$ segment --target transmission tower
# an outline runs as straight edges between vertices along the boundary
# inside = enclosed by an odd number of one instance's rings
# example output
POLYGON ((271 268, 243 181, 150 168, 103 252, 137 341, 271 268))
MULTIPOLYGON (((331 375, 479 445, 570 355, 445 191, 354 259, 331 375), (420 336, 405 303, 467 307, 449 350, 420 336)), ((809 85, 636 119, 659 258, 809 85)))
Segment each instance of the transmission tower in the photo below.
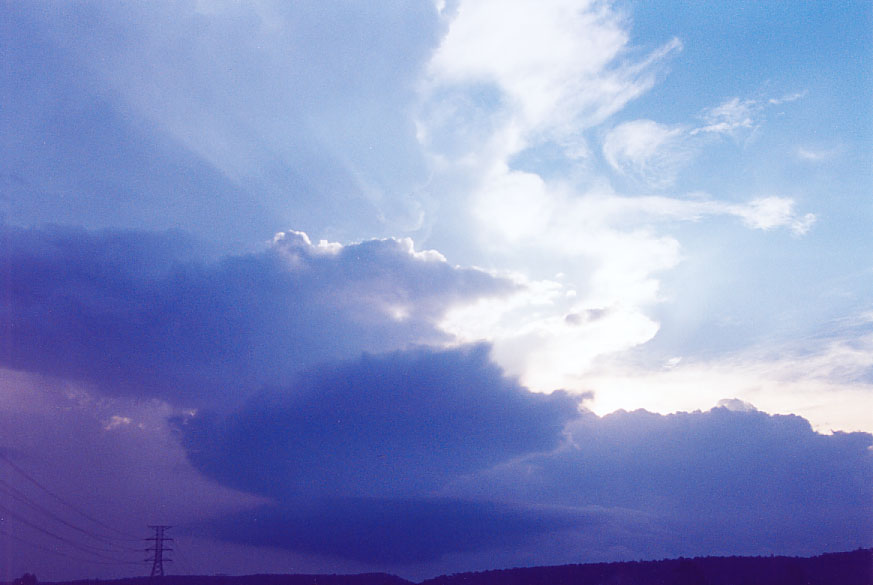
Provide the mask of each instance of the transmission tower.
POLYGON ((145 561, 152 561, 151 577, 161 577, 165 576, 163 563, 172 561, 173 560, 164 558, 164 552, 172 552, 172 548, 167 547, 165 543, 174 541, 164 536, 164 532, 172 526, 160 525, 150 525, 149 528, 154 530, 154 536, 145 540, 154 542, 154 545, 146 549, 147 553, 152 551, 153 555, 145 561))

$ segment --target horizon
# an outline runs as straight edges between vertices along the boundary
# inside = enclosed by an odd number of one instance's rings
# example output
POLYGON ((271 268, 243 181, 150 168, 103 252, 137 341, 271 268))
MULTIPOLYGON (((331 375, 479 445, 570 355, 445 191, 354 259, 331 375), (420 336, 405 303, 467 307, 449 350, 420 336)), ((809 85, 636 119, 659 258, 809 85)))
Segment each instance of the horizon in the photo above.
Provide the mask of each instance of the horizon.
POLYGON ((873 11, 865 1, 821 4, 740 1, 707 6, 666 0, 430 0, 373 3, 180 0, 126 3, 16 1, 4 5, 0 184, 0 581, 37 571, 41 581, 116 576, 152 567, 141 558, 152 525, 169 525, 181 571, 435 575, 490 568, 701 556, 811 555, 873 547, 873 102, 873 11))
MULTIPOLYGON (((851 551, 824 553, 808 557, 774 555, 764 556, 740 556, 720 557, 707 556, 686 558, 644 559, 628 561, 612 561, 596 563, 576 563, 561 565, 527 566, 509 567, 498 569, 485 569, 480 571, 453 573, 449 575, 437 575, 419 580, 410 580, 388 573, 325 574, 321 573, 312 574, 300 573, 289 574, 271 573, 264 573, 249 575, 231 575, 224 573, 216 573, 209 575, 175 575, 169 572, 164 577, 188 577, 200 579, 213 577, 235 579, 250 577, 334 577, 332 578, 381 576, 390 577, 408 583, 427 583, 445 578, 454 579, 472 575, 484 575, 492 573, 592 567, 606 565, 632 566, 641 565, 660 565, 678 563, 689 561, 731 561, 735 560, 752 561, 823 561, 831 557, 843 557, 858 553, 873 553, 873 549, 865 548, 858 548, 851 551)), ((133 576, 107 580, 111 582, 151 579, 154 577, 133 576)), ((850 572, 855 569, 869 573, 869 565, 848 568, 850 572)), ((85 581, 92 582, 92 578, 76 581, 56 581, 48 583, 73 583, 85 581)), ((22 576, 21 580, 37 576, 29 573, 22 576)), ((862 572, 850 573, 857 577, 863 578, 862 572)), ((840 568, 845 572, 847 567, 844 560, 840 568)), ((821 575, 826 574, 820 567, 817 572, 821 575)))
MULTIPOLYGON (((162 577, 184 577, 201 578, 218 577, 222 578, 271 577, 351 577, 386 576, 410 583, 424 583, 444 578, 455 578, 466 575, 478 575, 490 573, 551 569, 605 565, 654 565, 687 561, 736 560, 804 560, 808 561, 830 557, 842 557, 856 553, 873 552, 873 549, 860 547, 854 550, 825 553, 807 556, 764 555, 750 556, 710 556, 682 557, 655 559, 641 559, 622 561, 606 561, 594 563, 571 563, 559 565, 518 566, 436 575, 417 580, 408 579, 389 573, 378 572, 368 573, 339 574, 333 573, 301 573, 283 574, 279 573, 237 574, 216 573, 210 574, 174 574, 168 571, 162 577)), ((106 579, 111 582, 150 579, 154 577, 142 576, 130 576, 106 579)), ((93 579, 84 578, 80 580, 66 581, 50 581, 46 583, 73 583, 79 581, 92 581, 93 579)), ((26 573, 20 577, 25 578, 29 575, 37 577, 34 573, 26 573)), ((1 583, 13 584, 12 581, 1 583)))

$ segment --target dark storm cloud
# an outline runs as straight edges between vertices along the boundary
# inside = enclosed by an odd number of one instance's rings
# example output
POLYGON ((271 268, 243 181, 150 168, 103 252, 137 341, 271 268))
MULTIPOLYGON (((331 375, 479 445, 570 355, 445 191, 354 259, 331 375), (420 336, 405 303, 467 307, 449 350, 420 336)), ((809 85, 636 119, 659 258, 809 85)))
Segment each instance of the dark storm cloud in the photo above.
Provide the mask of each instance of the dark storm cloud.
POLYGON ((227 486, 274 498, 279 504, 215 521, 205 527, 219 537, 238 542, 276 546, 373 562, 416 562, 436 559, 447 552, 510 545, 533 534, 579 523, 582 517, 507 506, 487 501, 472 502, 428 496, 454 479, 533 452, 550 451, 561 443, 565 424, 579 415, 578 400, 560 392, 549 395, 532 393, 506 377, 489 360, 486 345, 447 350, 416 349, 325 366, 307 372, 292 387, 253 398, 243 408, 223 419, 201 415, 177 421, 189 459, 199 471, 227 486))
POLYGON ((649 516, 649 528, 658 538, 649 541, 639 538, 639 531, 624 535, 614 546, 634 547, 640 556, 721 553, 765 554, 773 551, 809 555, 824 550, 839 550, 873 544, 869 518, 873 517, 873 437, 867 433, 816 434, 805 419, 792 415, 770 415, 756 411, 736 411, 721 407, 706 412, 680 413, 664 416, 643 411, 619 412, 600 418, 588 413, 567 427, 572 443, 550 454, 533 456, 458 484, 457 493, 470 497, 488 495, 520 501, 539 501, 562 506, 598 506, 607 509, 634 509, 649 516))
POLYGON ((565 424, 578 416, 578 400, 560 391, 550 395, 534 394, 503 376, 501 370, 489 362, 486 345, 450 350, 420 349, 364 358, 310 370, 289 388, 252 398, 244 407, 223 419, 201 415, 179 422, 191 462, 207 475, 239 489, 284 500, 300 497, 370 497, 409 496, 430 493, 460 475, 482 470, 514 457, 557 448, 565 424))
POLYGON ((434 323, 454 301, 507 291, 510 286, 479 271, 454 268, 432 255, 414 253, 408 241, 380 240, 342 247, 313 246, 301 233, 287 233, 263 253, 227 257, 215 262, 194 261, 181 235, 137 232, 94 232, 63 228, 23 229, 2 225, 0 259, 4 281, 0 318, 5 327, 0 362, 6 367, 90 382, 107 394, 161 397, 182 404, 197 404, 208 395, 213 404, 231 389, 236 396, 266 384, 282 384, 302 368, 327 360, 357 356, 362 351, 383 351, 445 339, 434 323))
POLYGON ((820 435, 803 418, 718 408, 711 411, 662 415, 640 411, 608 415, 578 414, 568 397, 534 395, 500 380, 479 349, 460 352, 411 352, 362 360, 310 373, 295 390, 259 398, 226 419, 196 417, 181 426, 189 458, 197 468, 223 484, 273 498, 278 504, 209 523, 204 529, 223 539, 335 555, 371 562, 426 562, 451 552, 480 550, 494 544, 530 552, 546 537, 551 549, 530 554, 541 563, 573 562, 582 559, 648 558, 704 554, 807 554, 872 545, 869 520, 873 515, 873 437, 865 433, 820 435))
POLYGON ((439 498, 384 499, 364 498, 332 498, 286 507, 268 506, 222 518, 192 529, 232 542, 279 547, 324 555, 338 556, 368 563, 411 563, 432 561, 448 553, 499 547, 512 547, 524 542, 532 535, 586 525, 589 521, 585 514, 502 504, 484 501, 468 501, 439 498))

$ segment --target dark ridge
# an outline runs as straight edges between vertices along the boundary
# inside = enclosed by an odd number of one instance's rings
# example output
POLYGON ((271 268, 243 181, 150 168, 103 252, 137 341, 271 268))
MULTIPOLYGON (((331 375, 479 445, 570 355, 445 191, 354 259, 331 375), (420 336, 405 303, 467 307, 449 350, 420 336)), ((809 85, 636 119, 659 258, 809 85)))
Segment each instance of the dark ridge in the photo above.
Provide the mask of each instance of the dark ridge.
MULTIPOLYGON (((850 552, 828 553, 813 557, 704 557, 649 561, 602 563, 505 569, 445 575, 423 581, 418 585, 873 585, 873 549, 859 549, 850 552)), ((171 576, 154 579, 143 577, 108 580, 82 580, 40 584, 45 585, 414 585, 413 582, 389 574, 375 573, 352 575, 323 575, 171 576)))
POLYGON ((42 583, 38 585, 414 585, 412 582, 393 575, 381 573, 371 574, 341 575, 330 574, 308 575, 293 574, 289 575, 277 574, 250 575, 242 576, 215 575, 211 576, 205 575, 200 576, 190 575, 176 576, 172 575, 156 578, 142 577, 107 580, 80 580, 64 582, 42 583))
POLYGON ((859 549, 851 552, 831 553, 809 558, 775 556, 769 557, 706 557, 651 561, 586 564, 510 569, 448 575, 424 581, 421 585, 736 585, 873 585, 873 549, 859 549))

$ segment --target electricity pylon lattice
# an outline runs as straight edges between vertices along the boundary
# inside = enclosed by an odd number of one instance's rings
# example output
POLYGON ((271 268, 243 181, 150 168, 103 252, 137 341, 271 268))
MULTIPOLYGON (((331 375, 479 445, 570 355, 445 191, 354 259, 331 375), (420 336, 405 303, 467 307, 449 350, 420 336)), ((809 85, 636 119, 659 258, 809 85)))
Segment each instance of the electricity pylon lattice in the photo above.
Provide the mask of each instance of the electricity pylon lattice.
POLYGON ((163 562, 170 562, 173 560, 164 557, 164 553, 170 552, 174 549, 167 547, 166 543, 174 541, 172 538, 168 538, 163 534, 172 526, 160 525, 150 525, 149 528, 154 530, 154 536, 144 540, 153 541, 154 545, 145 549, 148 552, 153 552, 152 556, 145 561, 152 561, 151 577, 160 577, 165 576, 163 562))

